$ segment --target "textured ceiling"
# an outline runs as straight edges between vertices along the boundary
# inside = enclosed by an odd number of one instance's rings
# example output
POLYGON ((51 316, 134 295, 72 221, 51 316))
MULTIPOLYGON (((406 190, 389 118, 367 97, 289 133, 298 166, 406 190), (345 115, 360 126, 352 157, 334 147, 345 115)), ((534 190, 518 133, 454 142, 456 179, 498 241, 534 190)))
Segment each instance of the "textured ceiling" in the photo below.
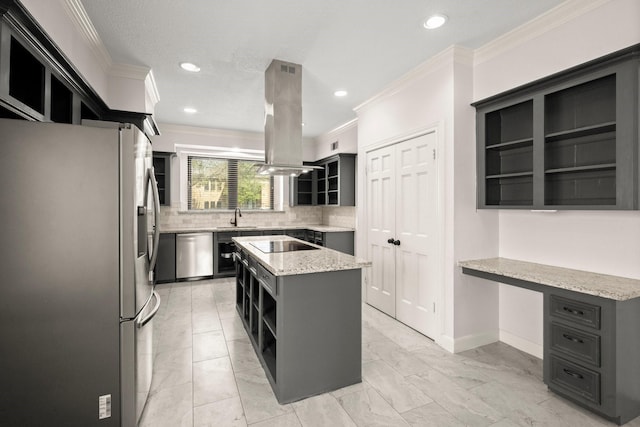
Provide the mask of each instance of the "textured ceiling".
POLYGON ((153 70, 161 100, 156 106, 156 120, 161 123, 261 132, 263 128, 264 92, 264 71, 273 58, 301 64, 303 68, 303 116, 305 136, 316 136, 355 118, 353 108, 376 94, 386 86, 429 58, 453 44, 476 48, 560 4, 560 0, 318 0, 86 0, 81 1, 115 63, 148 66, 153 70), (449 22, 440 29, 428 31, 421 26, 424 18, 434 13, 446 14, 449 22), (177 66, 182 61, 195 62, 203 70, 192 75, 177 66), (344 98, 333 97, 333 91, 344 88, 350 93, 344 98), (198 113, 190 115, 182 111, 185 106, 197 107, 198 113))

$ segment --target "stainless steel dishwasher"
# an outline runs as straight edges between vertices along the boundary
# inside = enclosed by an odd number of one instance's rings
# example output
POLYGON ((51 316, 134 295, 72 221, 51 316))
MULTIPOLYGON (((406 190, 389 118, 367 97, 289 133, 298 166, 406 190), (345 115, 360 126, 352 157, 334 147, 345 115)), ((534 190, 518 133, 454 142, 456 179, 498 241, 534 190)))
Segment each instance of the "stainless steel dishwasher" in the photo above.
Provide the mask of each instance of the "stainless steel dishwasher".
POLYGON ((209 276, 213 276, 213 233, 210 232, 206 233, 185 233, 176 235, 176 279, 182 279, 209 276))

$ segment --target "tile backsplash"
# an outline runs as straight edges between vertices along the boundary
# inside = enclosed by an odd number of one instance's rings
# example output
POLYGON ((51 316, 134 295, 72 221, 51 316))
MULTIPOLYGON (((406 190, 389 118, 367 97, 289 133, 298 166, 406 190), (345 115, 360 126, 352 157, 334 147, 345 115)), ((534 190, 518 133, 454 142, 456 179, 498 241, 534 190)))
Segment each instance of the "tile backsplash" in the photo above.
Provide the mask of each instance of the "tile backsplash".
MULTIPOLYGON (((291 207, 285 206, 283 211, 273 212, 264 212, 242 211, 242 217, 238 219, 238 226, 263 226, 272 227, 306 225, 329 225, 333 226, 355 228, 355 207, 334 207, 304 206, 291 207)), ((178 207, 162 206, 159 219, 160 230, 195 229, 229 226, 234 215, 233 211, 215 212, 210 211, 204 212, 190 212, 180 211, 178 207)))
POLYGON ((322 224, 325 225, 340 227, 355 228, 356 208, 352 206, 338 207, 332 207, 326 206, 322 208, 322 224))

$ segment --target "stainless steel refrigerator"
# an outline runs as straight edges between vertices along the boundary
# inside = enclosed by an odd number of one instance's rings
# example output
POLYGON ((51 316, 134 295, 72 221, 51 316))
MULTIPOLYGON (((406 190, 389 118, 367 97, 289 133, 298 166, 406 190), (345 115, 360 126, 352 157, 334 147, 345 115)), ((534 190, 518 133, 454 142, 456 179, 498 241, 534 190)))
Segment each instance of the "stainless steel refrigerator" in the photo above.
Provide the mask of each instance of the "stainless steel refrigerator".
POLYGON ((159 211, 158 194, 152 167, 152 150, 148 138, 133 126, 116 124, 71 125, 0 119, 0 289, 0 426, 136 426, 144 407, 152 379, 152 319, 161 304, 150 273, 154 265, 159 235, 155 222, 159 211))

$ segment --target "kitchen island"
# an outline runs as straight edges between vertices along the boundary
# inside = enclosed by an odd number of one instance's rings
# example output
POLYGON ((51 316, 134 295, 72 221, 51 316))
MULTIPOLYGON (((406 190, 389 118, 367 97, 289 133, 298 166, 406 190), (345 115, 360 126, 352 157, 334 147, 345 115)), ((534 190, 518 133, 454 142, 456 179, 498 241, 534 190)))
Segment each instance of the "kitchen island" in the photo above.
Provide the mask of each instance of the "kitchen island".
POLYGON ((302 241, 288 236, 287 235, 235 237, 236 293, 237 309, 253 346, 262 364, 276 397, 281 404, 287 403, 361 382, 361 268, 371 264, 346 254, 302 241))

